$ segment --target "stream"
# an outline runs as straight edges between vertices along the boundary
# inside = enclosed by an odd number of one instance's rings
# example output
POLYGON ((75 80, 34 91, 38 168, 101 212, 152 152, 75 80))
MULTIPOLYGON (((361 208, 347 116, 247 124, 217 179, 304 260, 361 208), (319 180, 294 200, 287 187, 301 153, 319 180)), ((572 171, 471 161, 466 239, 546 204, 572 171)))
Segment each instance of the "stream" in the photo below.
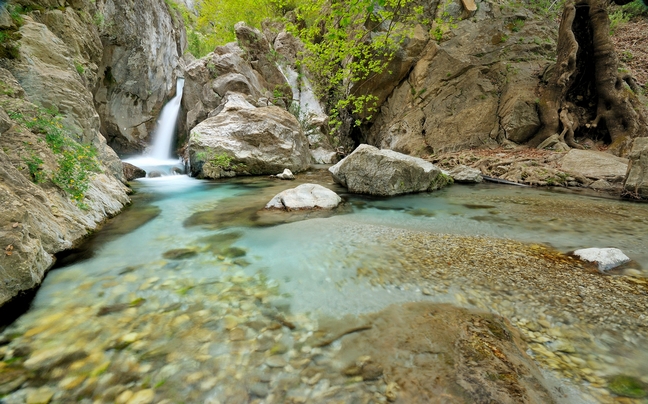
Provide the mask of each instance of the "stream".
POLYGON ((28 311, 0 335, 1 370, 22 363, 10 375, 16 383, 35 379, 30 388, 2 391, 4 403, 23 403, 40 394, 54 402, 186 403, 301 402, 386 402, 385 386, 350 383, 333 370, 313 374, 299 373, 312 358, 322 369, 337 369, 334 357, 338 344, 318 348, 309 343, 321 319, 363 315, 407 302, 428 301, 484 310, 505 316, 520 331, 549 383, 557 402, 619 402, 606 386, 610 377, 624 373, 648 383, 646 280, 648 263, 648 205, 576 194, 558 190, 521 188, 490 184, 455 185, 437 192, 386 198, 354 196, 333 183, 327 171, 320 169, 298 175, 295 182, 266 178, 238 178, 216 181, 197 180, 181 175, 135 180, 134 204, 48 274, 28 311), (307 182, 319 183, 339 193, 346 202, 338 212, 290 213, 258 213, 277 192, 307 182), (634 261, 609 275, 600 274, 559 254, 587 247, 618 247, 634 261), (576 271, 564 280, 544 267, 552 259, 576 271), (542 261, 533 264, 535 251, 542 251, 542 261), (477 254, 449 254, 456 249, 477 254), (622 312, 607 311, 630 305, 622 312))

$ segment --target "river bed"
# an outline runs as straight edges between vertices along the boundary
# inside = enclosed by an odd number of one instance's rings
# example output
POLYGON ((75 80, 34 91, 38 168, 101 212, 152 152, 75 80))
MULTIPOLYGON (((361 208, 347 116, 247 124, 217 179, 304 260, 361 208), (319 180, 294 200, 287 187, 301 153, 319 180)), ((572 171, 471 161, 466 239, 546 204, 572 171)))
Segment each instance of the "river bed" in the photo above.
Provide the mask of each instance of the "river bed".
POLYGON ((301 174, 294 183, 267 178, 240 178, 221 181, 202 181, 183 176, 138 180, 133 205, 61 266, 48 274, 29 311, 4 331, 0 339, 3 403, 33 402, 39 394, 56 402, 209 402, 387 402, 390 384, 349 382, 333 359, 339 344, 315 348, 310 342, 322 319, 375 313, 393 304, 422 301, 480 309, 502 315, 518 328, 528 345, 528 352, 540 364, 556 402, 644 402, 638 399, 617 397, 610 389, 610 379, 622 374, 648 384, 647 332, 648 205, 547 190, 485 184, 450 187, 437 192, 389 198, 350 196, 322 170, 301 174), (257 213, 274 194, 304 182, 317 182, 343 195, 345 207, 334 213, 267 215, 257 213), (619 247, 634 261, 611 275, 602 275, 562 253, 585 247, 619 247), (321 369, 311 375, 309 366, 316 362, 321 369))

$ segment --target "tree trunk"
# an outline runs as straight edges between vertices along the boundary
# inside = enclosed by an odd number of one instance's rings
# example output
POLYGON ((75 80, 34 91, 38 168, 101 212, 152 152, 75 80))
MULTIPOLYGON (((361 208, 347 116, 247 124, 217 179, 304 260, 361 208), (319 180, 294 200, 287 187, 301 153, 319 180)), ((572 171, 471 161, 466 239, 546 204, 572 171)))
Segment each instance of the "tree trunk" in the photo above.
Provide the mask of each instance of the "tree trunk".
MULTIPOLYGON (((535 147, 554 134, 560 134, 560 138, 571 147, 583 148, 575 140, 586 138, 605 141, 610 151, 618 155, 624 155, 629 152, 634 138, 648 136, 648 121, 645 110, 633 92, 638 88, 630 75, 618 72, 618 63, 614 47, 609 36, 610 21, 608 17, 606 0, 577 0, 565 6, 559 32, 557 60, 547 82, 541 89, 539 112, 543 127, 528 144, 535 147)), ((626 0, 618 0, 619 4, 626 0)))

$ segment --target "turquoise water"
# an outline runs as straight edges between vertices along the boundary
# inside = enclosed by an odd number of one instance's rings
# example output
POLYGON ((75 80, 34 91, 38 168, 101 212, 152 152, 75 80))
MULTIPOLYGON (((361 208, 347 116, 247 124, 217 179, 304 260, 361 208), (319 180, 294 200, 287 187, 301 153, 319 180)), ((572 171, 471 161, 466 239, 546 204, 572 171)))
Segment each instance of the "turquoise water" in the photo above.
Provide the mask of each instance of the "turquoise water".
MULTIPOLYGON (((30 362, 31 370, 51 375, 56 398, 86 386, 90 396, 115 384, 123 387, 121 391, 136 391, 127 377, 101 381, 109 375, 137 373, 141 388, 154 388, 159 399, 187 395, 189 403, 237 394, 222 388, 221 382, 252 362, 255 355, 209 342, 209 317, 234 316, 233 322, 247 321, 256 308, 254 301, 268 299, 279 313, 286 313, 305 324, 315 324, 319 315, 338 316, 378 311, 393 303, 423 300, 451 303, 471 307, 461 285, 449 284, 442 292, 422 293, 426 285, 409 282, 401 284, 375 282, 360 275, 364 268, 400 269, 400 255, 383 242, 393 229, 508 239, 547 245, 563 252, 586 247, 618 247, 635 261, 623 270, 635 276, 643 276, 648 266, 648 205, 546 190, 528 189, 487 184, 451 187, 438 192, 389 198, 374 198, 351 195, 331 182, 325 172, 302 174, 295 183, 263 178, 205 182, 181 176, 139 180, 136 185, 135 206, 119 218, 125 223, 136 218, 145 204, 159 208, 159 214, 134 231, 120 235, 100 232, 92 244, 92 257, 49 272, 29 311, 4 333, 18 335, 12 346, 22 339, 37 350, 31 355, 43 362, 60 350, 79 349, 90 354, 76 365, 85 372, 40 366, 37 359, 30 362), (346 207, 337 214, 286 220, 275 214, 269 218, 257 213, 273 195, 300 182, 319 182, 343 195, 346 207), (181 249, 188 255, 181 259, 165 258, 165 253, 181 249), (165 361, 150 358, 155 349, 163 349, 165 361), (222 358, 218 365, 191 357, 222 358)), ((316 325, 311 325, 290 338, 295 341, 306 338, 316 325)), ((19 402, 27 392, 19 390, 6 398, 10 402, 19 402)), ((616 341, 634 347, 643 341, 616 341)), ((600 402, 607 398, 590 392, 600 402)), ((643 365, 630 364, 640 372, 643 365)), ((278 341, 288 336, 274 335, 278 341)))

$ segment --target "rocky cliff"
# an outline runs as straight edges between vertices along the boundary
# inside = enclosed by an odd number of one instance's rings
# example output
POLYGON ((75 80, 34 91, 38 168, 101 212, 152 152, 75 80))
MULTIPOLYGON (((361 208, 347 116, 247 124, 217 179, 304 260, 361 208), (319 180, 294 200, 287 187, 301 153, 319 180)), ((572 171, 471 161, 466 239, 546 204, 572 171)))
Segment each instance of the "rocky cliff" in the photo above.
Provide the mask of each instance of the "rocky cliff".
POLYGON ((156 113, 174 89, 185 41, 181 23, 163 0, 121 2, 85 0, 17 0, 0 7, 0 207, 0 245, 3 251, 0 260, 0 307, 14 297, 39 285, 58 252, 72 247, 107 219, 120 212, 129 201, 121 162, 106 140, 126 151, 140 150, 153 126, 156 113))
MULTIPOLYGON (((442 11, 454 21, 452 29, 429 40, 416 60, 409 62, 409 71, 397 84, 380 108, 380 112, 372 125, 363 129, 363 140, 374 145, 414 155, 425 155, 510 141, 523 143, 540 128, 536 104, 536 90, 543 72, 550 64, 555 54, 556 23, 540 17, 522 6, 504 7, 495 2, 477 1, 479 7, 475 13, 468 13, 460 7, 442 11)), ((414 42, 418 49, 424 38, 418 34, 414 42)))

